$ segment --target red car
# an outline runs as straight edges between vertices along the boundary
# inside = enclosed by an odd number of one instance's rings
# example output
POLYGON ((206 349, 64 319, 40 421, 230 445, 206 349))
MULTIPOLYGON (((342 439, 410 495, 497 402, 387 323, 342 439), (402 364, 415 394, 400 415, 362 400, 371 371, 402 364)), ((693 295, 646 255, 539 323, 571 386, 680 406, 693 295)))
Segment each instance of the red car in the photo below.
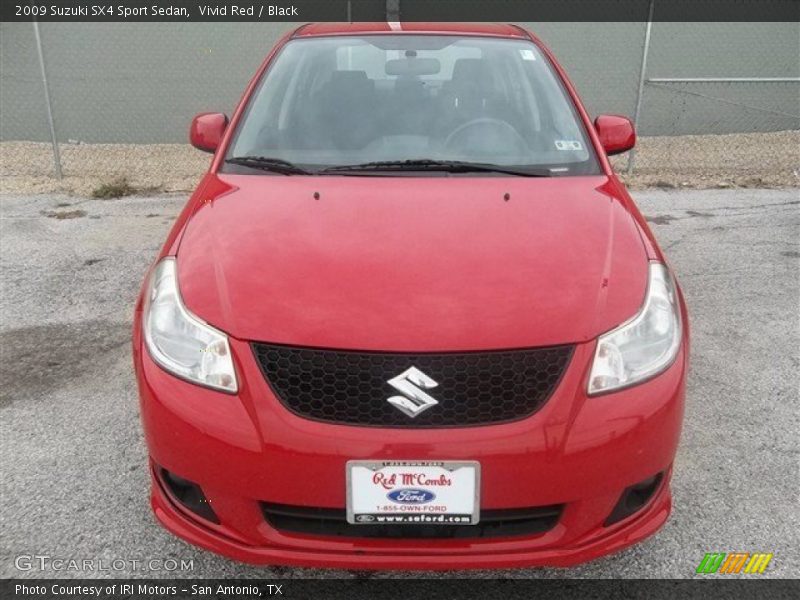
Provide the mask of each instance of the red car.
POLYGON ((152 476, 152 506, 161 525, 187 541, 224 555, 252 563, 371 569, 447 569, 570 565, 615 552, 657 532, 671 509, 670 476, 681 429, 688 356, 688 316, 680 290, 648 226, 609 164, 608 155, 630 150, 636 137, 627 118, 601 115, 592 124, 574 89, 548 50, 531 34, 511 24, 328 24, 304 25, 279 41, 251 82, 230 122, 223 114, 199 114, 191 124, 191 143, 214 154, 212 165, 180 215, 146 281, 136 308, 133 349, 152 476))

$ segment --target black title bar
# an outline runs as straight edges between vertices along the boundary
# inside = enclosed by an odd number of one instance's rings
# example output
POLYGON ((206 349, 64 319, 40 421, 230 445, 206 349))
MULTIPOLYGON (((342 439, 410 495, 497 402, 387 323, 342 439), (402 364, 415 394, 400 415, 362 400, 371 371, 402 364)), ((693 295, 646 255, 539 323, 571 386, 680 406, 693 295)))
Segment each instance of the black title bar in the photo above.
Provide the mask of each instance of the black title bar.
POLYGON ((648 20, 652 1, 654 21, 703 22, 800 21, 800 0, 286 0, 96 0, 1 0, 0 5, 0 21, 32 21, 133 22, 296 21, 439 21, 546 22, 550 21, 617 22, 640 22, 648 20))
POLYGON ((474 598, 485 600, 506 600, 540 598, 592 598, 596 600, 623 598, 646 598, 650 600, 672 600, 676 598, 701 598, 707 600, 747 597, 753 599, 788 600, 796 598, 800 587, 797 580, 775 580, 747 578, 736 576, 726 579, 660 580, 617 580, 497 579, 424 579, 367 577, 343 579, 204 580, 164 579, 135 580, 127 579, 23 579, 0 580, 0 597, 10 600, 73 600, 77 599, 110 600, 192 599, 197 600, 316 599, 379 600, 419 599, 430 600, 463 600, 474 598))

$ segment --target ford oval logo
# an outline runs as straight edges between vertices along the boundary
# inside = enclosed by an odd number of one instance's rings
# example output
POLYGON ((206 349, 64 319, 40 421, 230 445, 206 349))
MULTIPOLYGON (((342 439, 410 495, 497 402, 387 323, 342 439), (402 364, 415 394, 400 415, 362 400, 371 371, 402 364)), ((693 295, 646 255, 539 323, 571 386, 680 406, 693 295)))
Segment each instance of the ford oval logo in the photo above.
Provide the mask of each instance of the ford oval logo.
POLYGON ((417 489, 403 488, 388 493, 386 497, 395 502, 406 504, 423 504, 428 503, 434 500, 436 496, 431 492, 424 490, 417 489))
POLYGON ((372 522, 376 519, 373 515, 365 514, 361 514, 356 516, 355 520, 358 522, 372 522))

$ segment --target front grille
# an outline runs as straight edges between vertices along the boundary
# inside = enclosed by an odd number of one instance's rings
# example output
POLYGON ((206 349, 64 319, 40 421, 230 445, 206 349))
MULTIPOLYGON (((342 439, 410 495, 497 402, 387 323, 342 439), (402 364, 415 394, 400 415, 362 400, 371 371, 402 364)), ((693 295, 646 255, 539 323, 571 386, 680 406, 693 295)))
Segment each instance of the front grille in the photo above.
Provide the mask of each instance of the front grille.
POLYGON ((538 535, 550 530, 558 523, 564 505, 557 505, 529 508, 481 510, 479 523, 472 525, 383 525, 379 524, 355 525, 347 522, 345 510, 337 509, 295 506, 262 502, 261 507, 265 520, 274 528, 283 532, 336 537, 366 538, 438 539, 461 538, 479 538, 538 535))
POLYGON ((572 356, 573 346, 562 346, 521 350, 461 353, 382 353, 313 349, 254 343, 253 348, 264 375, 282 403, 290 410, 303 417, 322 421, 365 426, 421 428, 472 426, 511 421, 529 416, 541 407, 554 391, 572 356), (439 402, 411 419, 386 400, 400 393, 386 381, 401 374, 414 365, 439 385, 425 390, 439 402))

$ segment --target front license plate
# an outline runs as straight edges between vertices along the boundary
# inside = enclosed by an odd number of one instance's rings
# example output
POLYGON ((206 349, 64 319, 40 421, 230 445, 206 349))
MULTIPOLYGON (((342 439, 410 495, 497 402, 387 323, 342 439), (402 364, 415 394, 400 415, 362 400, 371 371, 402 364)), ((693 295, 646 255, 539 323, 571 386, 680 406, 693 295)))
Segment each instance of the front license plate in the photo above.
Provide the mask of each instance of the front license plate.
POLYGON ((346 468, 347 502, 347 521, 352 524, 381 525, 429 524, 434 525, 473 525, 479 523, 480 463, 473 461, 348 461, 346 468))

